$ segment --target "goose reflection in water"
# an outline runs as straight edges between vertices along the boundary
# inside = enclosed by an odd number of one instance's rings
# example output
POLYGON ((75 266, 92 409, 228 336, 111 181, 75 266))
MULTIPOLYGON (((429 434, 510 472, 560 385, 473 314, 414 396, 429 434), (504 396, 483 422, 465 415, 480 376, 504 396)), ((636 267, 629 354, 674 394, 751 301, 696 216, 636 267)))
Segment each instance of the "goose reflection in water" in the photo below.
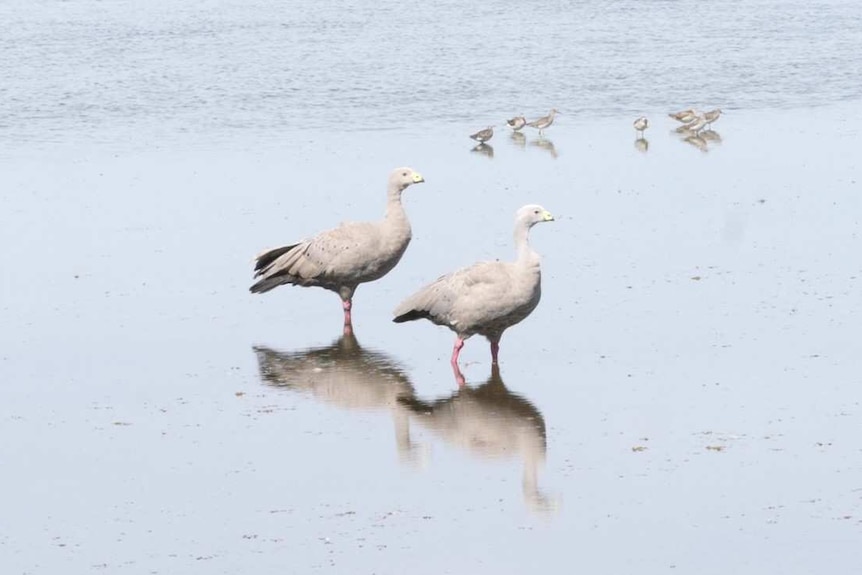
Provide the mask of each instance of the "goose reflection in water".
POLYGON ((539 148, 548 151, 551 156, 555 159, 559 156, 558 155, 553 141, 543 137, 537 139, 532 141, 531 145, 539 148))
POLYGON ((409 408, 414 414, 414 421, 446 442, 464 449, 482 458, 520 458, 523 463, 522 489, 525 502, 533 511, 550 511, 556 509, 556 502, 541 491, 538 485, 538 472, 545 462, 547 442, 545 421, 540 411, 528 400, 508 390, 502 379, 497 365, 492 365, 492 372, 487 381, 476 387, 462 385, 463 375, 455 372, 460 388, 450 396, 430 401, 421 400, 413 396, 401 396, 398 401, 409 408))
POLYGON ((472 148, 471 152, 477 153, 485 156, 489 158, 494 158, 494 148, 490 145, 485 143, 481 143, 472 148))
POLYGON ((319 400, 342 408, 361 410, 387 410, 392 414, 399 457, 406 461, 417 462, 421 455, 410 440, 409 429, 409 414, 397 400, 399 396, 413 397, 414 389, 406 374, 394 359, 382 352, 364 349, 358 342, 354 334, 350 332, 345 334, 329 346, 290 352, 280 352, 259 345, 253 348, 257 356, 261 380, 266 384, 309 394, 319 400))
MULTIPOLYGON (((555 502, 542 493, 538 486, 538 471, 544 464, 546 453, 546 426, 541 413, 531 402, 507 389, 495 365, 487 382, 476 387, 462 386, 450 396, 428 401, 417 398, 412 384, 403 369, 388 354, 362 348, 353 334, 345 334, 330 346, 291 352, 282 352, 260 346, 254 347, 262 381, 268 385, 307 394, 321 401, 341 408, 368 411, 388 411, 393 418, 397 449, 402 462, 413 464, 425 462, 427 452, 411 440, 410 421, 448 443, 461 447, 482 458, 520 458, 523 462, 522 490, 525 501, 531 510, 548 511, 556 508, 555 502)), ((456 372, 456 379, 462 382, 464 376, 456 372)))

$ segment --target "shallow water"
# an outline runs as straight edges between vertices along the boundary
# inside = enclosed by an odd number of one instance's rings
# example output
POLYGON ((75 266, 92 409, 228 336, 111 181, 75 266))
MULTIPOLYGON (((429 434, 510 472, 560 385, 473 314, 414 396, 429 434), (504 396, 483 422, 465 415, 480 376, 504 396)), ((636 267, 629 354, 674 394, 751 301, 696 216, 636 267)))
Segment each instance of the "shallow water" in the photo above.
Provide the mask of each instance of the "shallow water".
POLYGON ((691 105, 740 109, 807 107, 862 98, 862 4, 855 0, 782 1, 746 0, 706 3, 693 0, 560 1, 529 4, 507 0, 477 3, 380 0, 372 4, 342 0, 321 5, 311 0, 276 2, 270 0, 112 1, 8 0, 0 4, 0 129, 3 147, 22 141, 52 144, 91 141, 170 148, 181 136, 206 146, 255 139, 255 145, 279 141, 295 131, 334 128, 341 130, 424 128, 435 122, 471 123, 470 132, 518 113, 539 114, 554 106, 571 118, 641 114, 691 105))
MULTIPOLYGON (((46 116, 6 109, 0 189, 0 268, 0 438, 0 563, 8 573, 75 572, 445 573, 546 571, 760 573, 852 572, 862 566, 862 468, 859 443, 860 189, 858 102, 841 82, 770 93, 776 105, 719 73, 720 98, 680 96, 680 105, 707 100, 730 109, 703 141, 685 140, 665 116, 673 91, 652 93, 630 106, 655 106, 645 141, 636 140, 624 90, 584 90, 583 111, 609 101, 602 114, 563 115, 541 140, 532 131, 517 139, 502 130, 478 153, 467 136, 486 121, 462 120, 476 100, 442 92, 425 107, 381 95, 369 108, 356 90, 338 91, 325 115, 314 101, 265 103, 263 86, 225 75, 225 95, 190 107, 182 90, 172 100, 145 92, 138 108, 61 114, 50 91, 34 91, 31 104, 46 116), (392 324, 389 316, 397 301, 437 275, 477 260, 510 257, 513 211, 528 201, 542 203, 558 221, 534 228, 531 241, 543 258, 543 300, 532 316, 503 337, 500 374, 491 373, 486 341, 471 338, 461 355, 469 389, 459 390, 448 364, 453 334, 427 323, 392 324), (341 307, 335 295, 296 287, 251 297, 251 257, 263 248, 305 236, 345 219, 370 219, 382 215, 386 173, 404 163, 422 172, 427 182, 404 193, 415 236, 401 264, 386 278, 357 290, 354 340, 341 338, 341 307), (400 119, 379 131, 365 131, 388 108, 400 119), (445 108, 453 111, 439 122, 426 115, 445 108), (310 119, 305 127, 290 124, 296 114, 310 119)), ((176 38, 209 4, 184 4, 160 18, 123 4, 41 3, 13 29, 58 41, 78 22, 112 14, 150 35, 176 38)), ((208 16, 255 52, 256 71, 271 64, 271 39, 242 20, 268 20, 251 4, 208 16)), ((208 86, 210 70, 194 62, 241 62, 242 50, 218 59, 188 43, 140 64, 158 70, 187 69, 191 86, 208 86)), ((53 68, 37 59, 28 81, 26 59, 0 59, 17 73, 9 91, 53 68)), ((139 93, 142 79, 130 73, 129 83, 106 87, 104 97, 118 102, 139 93)), ((784 50, 818 62, 825 45, 819 36, 784 50)), ((607 42, 619 41, 620 24, 611 9, 595 16, 607 42)), ((770 3, 739 16, 743 22, 794 12, 770 3)), ((551 37, 567 20, 524 28, 518 35, 551 37)), ((532 111, 556 100, 532 88, 520 93, 532 111)), ((505 90, 483 101, 497 115, 508 115, 505 90)), ((91 48, 123 30, 111 20, 91 48)), ((481 45, 458 59, 493 61, 481 45)), ((332 85, 327 76, 305 89, 314 95, 332 85)), ((857 12, 852 4, 835 4, 848 22, 857 12)), ((804 82, 798 75, 776 73, 790 87, 804 82)), ((656 3, 658 14, 688 3, 656 3)), ((707 58, 705 41, 693 36, 700 58, 707 58)), ((608 68, 627 74, 620 55, 608 68)), ((466 26, 452 11, 447 27, 466 26)), ((383 73, 350 65, 351 74, 383 73)), ((707 17, 706 29, 728 25, 707 17)), ((271 5, 270 21, 285 13, 271 5)))

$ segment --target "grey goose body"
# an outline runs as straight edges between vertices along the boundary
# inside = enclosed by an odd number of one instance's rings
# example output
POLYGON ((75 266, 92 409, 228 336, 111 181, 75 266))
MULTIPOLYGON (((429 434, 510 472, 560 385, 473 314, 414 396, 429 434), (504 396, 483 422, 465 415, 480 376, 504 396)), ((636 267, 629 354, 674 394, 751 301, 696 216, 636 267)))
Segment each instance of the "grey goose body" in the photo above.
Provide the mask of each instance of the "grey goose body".
POLYGON ((346 329, 351 325, 352 296, 359 285, 381 278, 397 265, 410 242, 412 235, 410 224, 401 201, 401 194, 410 185, 425 181, 422 176, 409 168, 398 168, 391 173, 388 182, 386 213, 383 220, 375 222, 346 222, 337 227, 296 243, 264 251, 256 257, 254 277, 260 279, 249 288, 252 293, 265 293, 281 285, 295 285, 307 287, 319 287, 339 294, 342 300, 346 329))
POLYGON ((491 343, 492 363, 497 363, 499 342, 505 330, 526 318, 538 305, 541 295, 540 257, 529 245, 528 236, 530 228, 537 223, 554 220, 551 214, 539 205, 527 205, 517 211, 514 237, 518 255, 514 262, 481 262, 441 277, 402 302, 394 311, 394 322, 399 323, 425 318, 435 324, 447 327, 457 334, 451 362, 457 368, 458 357, 465 340, 476 334, 486 337, 491 343))

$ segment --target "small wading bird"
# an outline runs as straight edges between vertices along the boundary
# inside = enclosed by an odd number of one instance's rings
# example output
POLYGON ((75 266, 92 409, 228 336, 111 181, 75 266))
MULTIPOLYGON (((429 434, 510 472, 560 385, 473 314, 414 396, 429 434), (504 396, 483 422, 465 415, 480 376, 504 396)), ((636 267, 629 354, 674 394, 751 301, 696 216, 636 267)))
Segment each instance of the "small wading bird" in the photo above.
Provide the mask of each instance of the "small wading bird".
POLYGON ((647 129, 649 125, 647 117, 640 117, 634 121, 633 125, 636 131, 642 136, 645 129, 647 129))
POLYGON ((708 124, 704 116, 697 115, 689 122, 684 125, 684 129, 697 134, 708 124))
POLYGON ((521 116, 517 116, 512 118, 507 121, 508 126, 512 128, 516 132, 522 129, 527 123, 525 118, 522 114, 521 116))
POLYGON ((549 127, 553 124, 555 116, 559 112, 555 109, 551 109, 548 115, 537 119, 527 123, 526 125, 538 129, 541 136, 543 134, 543 130, 549 127))
POLYGON ((494 134, 492 125, 486 128, 475 133, 470 135, 469 137, 481 143, 485 143, 492 138, 494 134))
POLYGON ((692 108, 668 114, 672 118, 682 123, 688 123, 692 121, 699 114, 696 110, 692 108))
POLYGON ((703 117, 706 122, 706 124, 711 130, 711 124, 719 119, 722 113, 722 109, 714 109, 703 114, 703 117))
POLYGON ((490 341, 492 364, 497 364, 500 338, 505 330, 526 318, 540 302, 541 288, 540 257, 530 246, 528 239, 529 231, 536 223, 554 221, 553 216, 540 205, 527 205, 517 210, 514 237, 518 255, 514 262, 481 262, 443 276, 406 299, 395 309, 393 322, 399 323, 426 318, 435 324, 447 327, 457 334, 450 363, 458 376, 458 357, 466 339, 478 333, 490 341))
POLYGON ((345 222, 338 227, 297 243, 265 251, 256 257, 254 278, 261 278, 249 289, 253 293, 264 293, 284 284, 320 287, 337 293, 342 300, 345 334, 352 331, 352 297, 359 284, 377 280, 392 270, 402 257, 412 237, 411 228, 401 200, 402 192, 411 185, 425 181, 422 175, 405 166, 391 172, 388 182, 386 211, 383 220, 375 222, 345 222))

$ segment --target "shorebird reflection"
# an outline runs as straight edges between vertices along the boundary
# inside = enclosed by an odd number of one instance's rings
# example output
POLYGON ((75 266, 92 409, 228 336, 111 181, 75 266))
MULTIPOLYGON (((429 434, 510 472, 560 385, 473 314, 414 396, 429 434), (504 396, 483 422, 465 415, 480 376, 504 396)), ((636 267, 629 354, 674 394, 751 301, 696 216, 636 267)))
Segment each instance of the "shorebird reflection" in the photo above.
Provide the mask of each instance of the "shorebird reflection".
POLYGON ((722 140, 721 135, 717 132, 713 130, 703 130, 697 131, 688 129, 683 126, 674 131, 680 140, 696 148, 705 153, 709 151, 711 144, 716 145, 721 144, 722 140))
POLYGON ((525 134, 521 132, 516 131, 511 133, 510 137, 513 143, 520 148, 524 149, 526 145, 526 138, 525 134))
POLYGON ((530 142, 531 145, 548 151, 555 160, 558 156, 554 143, 550 140, 544 137, 541 137, 537 139, 530 142))
POLYGON ((494 158, 494 149, 490 144, 482 143, 471 149, 471 152, 477 153, 485 156, 489 158, 494 158))
POLYGON ((634 142, 634 146, 639 152, 646 153, 649 148, 649 144, 648 140, 642 137, 638 137, 634 142))
POLYGON ((702 138, 711 143, 720 144, 722 141, 721 135, 716 131, 709 129, 703 131, 699 134, 702 138))
POLYGON ((261 380, 266 384, 309 394, 319 400, 345 409, 390 411, 393 418, 398 453, 403 460, 415 462, 421 454, 410 440, 409 429, 409 413, 396 401, 399 396, 413 396, 414 389, 406 374, 394 359, 382 352, 362 348, 353 333, 346 333, 329 346, 290 352, 282 352, 261 346, 254 347, 258 362, 261 380))
POLYGON ((697 148, 703 152, 708 152, 708 144, 706 140, 699 135, 692 135, 685 138, 684 141, 689 144, 697 148))
POLYGON ((501 377, 498 366, 493 365, 491 374, 487 381, 477 387, 463 386, 463 376, 456 372, 459 389, 450 396, 429 401, 405 396, 399 397, 398 401, 414 413, 413 421, 445 441, 486 459, 499 458, 520 458, 523 463, 522 490, 526 505, 536 511, 547 511, 556 509, 556 502, 541 491, 538 485, 538 470, 544 465, 547 447, 545 422, 541 413, 530 401, 508 390, 501 377))

